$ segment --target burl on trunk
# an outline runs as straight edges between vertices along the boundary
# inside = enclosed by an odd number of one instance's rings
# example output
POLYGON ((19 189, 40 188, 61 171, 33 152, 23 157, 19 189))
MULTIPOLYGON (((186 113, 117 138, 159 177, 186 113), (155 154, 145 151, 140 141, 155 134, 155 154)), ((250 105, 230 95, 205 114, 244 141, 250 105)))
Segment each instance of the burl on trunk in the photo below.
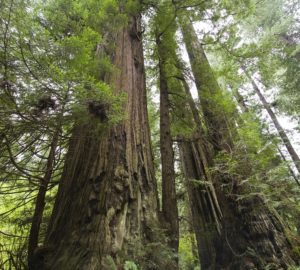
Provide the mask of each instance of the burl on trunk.
POLYGON ((129 20, 128 26, 119 33, 116 42, 116 50, 113 58, 115 66, 120 70, 107 79, 114 89, 115 93, 123 91, 128 95, 124 107, 124 120, 118 125, 99 132, 95 131, 91 125, 87 124, 76 125, 70 143, 64 170, 49 226, 44 248, 36 252, 36 269, 81 269, 105 269, 103 265, 103 258, 108 255, 117 260, 120 254, 125 255, 129 242, 135 240, 148 241, 151 237, 151 226, 157 221, 157 199, 153 168, 146 103, 146 96, 143 52, 139 16, 132 16, 129 20))

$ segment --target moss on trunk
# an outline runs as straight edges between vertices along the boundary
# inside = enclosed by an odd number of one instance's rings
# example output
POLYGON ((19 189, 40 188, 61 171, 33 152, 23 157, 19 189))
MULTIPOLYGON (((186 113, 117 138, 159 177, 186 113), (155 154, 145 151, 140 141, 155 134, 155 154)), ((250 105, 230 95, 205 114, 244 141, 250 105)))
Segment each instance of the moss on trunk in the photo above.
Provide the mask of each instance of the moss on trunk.
POLYGON ((100 132, 93 131, 93 126, 88 124, 77 125, 74 129, 67 156, 64 170, 44 246, 49 248, 45 254, 40 254, 37 260, 44 260, 44 265, 42 269, 104 269, 102 262, 106 256, 111 256, 116 262, 126 256, 128 244, 137 239, 143 242, 152 241, 153 227, 157 225, 157 197, 152 160, 146 103, 146 96, 142 42, 140 38, 140 16, 132 16, 129 20, 129 24, 118 34, 114 59, 114 64, 120 70, 107 79, 117 93, 123 90, 127 95, 127 99, 124 105, 124 121, 116 126, 100 132))

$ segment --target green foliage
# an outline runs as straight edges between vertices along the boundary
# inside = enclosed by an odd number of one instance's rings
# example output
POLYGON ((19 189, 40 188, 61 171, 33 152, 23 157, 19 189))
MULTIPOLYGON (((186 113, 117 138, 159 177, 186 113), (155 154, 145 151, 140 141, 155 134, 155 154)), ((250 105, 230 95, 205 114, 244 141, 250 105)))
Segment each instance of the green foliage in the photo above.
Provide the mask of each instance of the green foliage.
MULTIPOLYGON (((55 155, 56 161, 46 197, 46 206, 40 232, 40 242, 43 241, 63 167, 71 130, 74 125, 80 123, 89 123, 96 135, 126 119, 123 106, 127 97, 122 91, 118 93, 109 84, 111 75, 121 71, 116 69, 112 63, 116 42, 117 33, 129 22, 128 15, 138 16, 141 10, 145 12, 147 59, 147 70, 149 91, 157 85, 157 67, 159 61, 166 72, 170 103, 173 139, 179 134, 188 138, 192 137, 196 128, 189 108, 182 78, 191 72, 181 61, 180 39, 177 34, 177 18, 191 18, 196 22, 204 23, 205 27, 200 26, 199 35, 214 69, 208 64, 196 67, 196 73, 203 79, 199 91, 201 105, 198 109, 226 116, 239 126, 234 137, 234 147, 230 153, 221 151, 215 159, 212 173, 236 180, 239 185, 248 187, 247 192, 236 197, 237 201, 261 194, 268 204, 276 209, 290 227, 294 246, 294 253, 300 256, 296 233, 299 229, 300 205, 299 188, 292 182, 287 163, 278 158, 276 138, 269 135, 260 118, 260 112, 251 107, 249 113, 238 114, 232 92, 249 87, 249 80, 241 74, 241 64, 245 64, 250 73, 255 75, 271 92, 278 91, 278 107, 281 111, 299 119, 300 106, 299 81, 299 24, 293 3, 282 0, 251 1, 229 0, 216 1, 126 0, 57 0, 41 1, 9 0, 1 2, 0 18, 0 103, 0 189, 0 269, 25 269, 27 238, 38 188, 45 173, 50 146, 55 133, 59 130, 59 139, 55 155), (88 109, 91 103, 105 107, 105 122, 88 109), (214 75, 218 78, 221 88, 216 84, 214 75), (157 44, 160 45, 161 52, 157 52, 157 44)), ((124 269, 166 269, 168 262, 178 255, 168 248, 164 230, 156 229, 152 243, 145 244, 137 240, 130 243, 124 269)), ((182 269, 199 269, 193 246, 194 236, 187 225, 181 222, 181 234, 179 250, 179 262, 182 269)), ((149 93, 153 100, 149 104, 150 122, 155 153, 155 174, 160 178, 158 124, 156 94, 149 93)), ((104 258, 104 264, 111 269, 119 268, 111 256, 104 258)), ((222 187, 226 195, 231 196, 233 182, 224 182, 222 187)), ((179 212, 187 216, 187 202, 181 199, 179 212)), ((185 193, 183 182, 177 177, 178 192, 185 193)), ((194 185, 208 185, 206 180, 194 180, 194 185)))
MULTIPOLYGON (((279 158, 277 151, 277 143, 276 139, 262 133, 262 128, 257 119, 253 119, 250 113, 243 114, 243 123, 238 130, 238 139, 232 152, 229 154, 225 152, 221 152, 215 159, 215 166, 211 169, 213 174, 221 173, 229 179, 234 179, 240 184, 238 185, 247 187, 247 193, 236 195, 236 200, 243 200, 258 194, 263 197, 270 206, 276 209, 281 216, 294 232, 298 224, 298 219, 300 207, 300 201, 297 199, 299 190, 292 178, 288 169, 288 165, 279 158)), ((224 182, 223 188, 229 196, 232 191, 232 182, 224 182)))
POLYGON ((27 236, 30 228, 36 196, 46 170, 47 159, 54 134, 59 132, 53 172, 46 196, 46 202, 40 233, 40 243, 45 235, 62 170, 70 132, 75 123, 86 122, 91 124, 98 136, 105 128, 116 124, 124 119, 123 106, 126 95, 122 92, 114 95, 114 90, 104 81, 104 77, 116 71, 111 62, 110 54, 114 49, 115 38, 107 36, 107 32, 113 35, 127 23, 127 14, 120 13, 118 1, 55 1, 18 1, 1 1, 1 22, 0 35, 1 39, 0 64, 0 111, 1 115, 0 126, 0 147, 1 151, 0 182, 1 187, 0 200, 0 236, 1 248, 0 265, 4 264, 16 269, 26 269, 27 236), (107 121, 104 123, 88 110, 91 102, 105 105, 107 121))
POLYGON ((115 265, 114 259, 110 256, 106 256, 103 260, 102 265, 105 269, 112 270, 116 270, 118 269, 116 263, 115 265))
POLYGON ((133 268, 135 263, 136 268, 141 270, 146 269, 154 269, 152 270, 166 269, 170 263, 177 255, 170 248, 167 243, 167 238, 165 235, 165 230, 162 229, 156 226, 154 226, 152 230, 152 242, 141 242, 141 239, 135 238, 137 239, 131 239, 127 249, 126 261, 131 262, 127 264, 133 268))
POLYGON ((294 266, 292 266, 287 269, 289 270, 300 270, 300 267, 294 266))
POLYGON ((299 22, 297 19, 297 3, 280 0, 275 1, 264 1, 256 6, 255 10, 252 15, 247 18, 241 23, 244 45, 235 45, 235 55, 239 55, 240 61, 247 61, 247 68, 252 68, 253 72, 258 72, 264 85, 270 89, 274 87, 280 91, 277 97, 280 110, 294 117, 299 114, 299 97, 298 93, 299 79, 298 81, 300 68, 299 61, 299 45, 297 39, 299 35, 299 22))
POLYGON ((124 267, 125 270, 138 270, 138 268, 136 264, 134 262, 130 261, 126 261, 124 267))
POLYGON ((194 234, 189 233, 185 233, 181 235, 179 243, 179 261, 180 269, 185 270, 200 270, 200 266, 198 265, 199 263, 193 252, 193 248, 192 243, 196 241, 195 238, 194 234))

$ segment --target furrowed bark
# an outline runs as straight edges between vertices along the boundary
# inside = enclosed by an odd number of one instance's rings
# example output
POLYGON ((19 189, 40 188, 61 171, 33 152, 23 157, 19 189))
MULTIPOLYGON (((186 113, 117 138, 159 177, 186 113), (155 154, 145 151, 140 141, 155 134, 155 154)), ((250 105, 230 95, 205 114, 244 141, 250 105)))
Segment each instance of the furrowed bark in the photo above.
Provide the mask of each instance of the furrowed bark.
MULTIPOLYGON (((160 145, 161 155, 162 177, 162 205, 163 223, 166 223, 167 234, 170 239, 169 244, 171 248, 176 254, 178 253, 179 235, 179 229, 178 214, 176 194, 175 180, 174 159, 173 142, 171 133, 170 112, 169 90, 166 72, 165 69, 165 51, 161 40, 158 40, 157 43, 159 56, 160 92, 160 145)), ((172 265, 172 269, 177 269, 178 267, 177 259, 172 265)))
MULTIPOLYGON (((216 258, 216 250, 218 242, 221 242, 220 235, 221 226, 220 222, 222 214, 215 193, 211 176, 208 170, 208 160, 212 155, 208 155, 209 149, 208 143, 204 138, 204 133, 198 111, 192 97, 188 86, 182 73, 182 66, 175 51, 175 47, 165 46, 157 41, 160 64, 160 77, 161 86, 171 91, 172 94, 176 94, 174 89, 168 89, 167 77, 179 80, 177 91, 183 91, 178 94, 186 98, 187 110, 189 106, 191 114, 186 114, 183 107, 179 109, 183 118, 188 122, 195 122, 196 130, 192 138, 186 138, 183 136, 178 136, 180 150, 184 173, 186 178, 186 183, 192 216, 193 226, 197 240, 197 248, 202 268, 207 269, 214 269, 216 258), (168 63, 166 65, 171 71, 166 75, 167 71, 164 70, 164 63, 168 63), (192 121, 187 117, 193 117, 192 121)), ((160 37, 163 43, 164 34, 168 34, 168 41, 172 40, 174 33, 165 31, 160 37)), ((161 91, 166 90, 161 87, 161 91)), ((160 109, 165 111, 165 107, 160 109)), ((164 129, 163 125, 160 129, 164 129)))
POLYGON ((201 183, 202 184, 195 182, 198 180, 205 181, 203 178, 203 164, 199 164, 199 153, 197 147, 197 143, 182 140, 179 145, 180 152, 186 183, 192 216, 193 226, 197 242, 198 255, 200 259, 201 269, 215 269, 216 255, 216 246, 220 240, 219 235, 219 222, 214 214, 217 203, 212 195, 213 189, 211 182, 201 183), (198 174, 200 170, 201 175, 198 174))
POLYGON ((177 77, 182 83, 186 98, 196 126, 196 130, 192 138, 179 137, 179 145, 181 161, 186 181, 186 185, 188 193, 189 203, 191 211, 194 231, 196 236, 198 255, 200 259, 201 269, 215 269, 216 265, 216 259, 217 251, 222 241, 220 233, 221 233, 221 221, 222 215, 213 184, 212 176, 208 169, 213 160, 211 160, 212 154, 209 152, 213 149, 205 138, 204 130, 199 116, 199 112, 193 99, 188 85, 183 75, 182 74, 177 77))
POLYGON ((141 37, 140 16, 132 16, 129 20, 129 24, 118 34, 114 59, 114 64, 120 70, 108 79, 117 93, 124 90, 128 96, 124 108, 125 120, 116 126, 101 131, 93 130, 93 126, 86 124, 77 125, 74 129, 67 156, 64 170, 45 241, 44 250, 37 255, 36 269, 106 269, 103 263, 105 257, 109 255, 116 261, 127 255, 130 249, 130 242, 140 241, 144 243, 153 241, 153 227, 157 225, 157 198, 153 168, 146 103, 143 51, 141 37))
MULTIPOLYGON (((215 175, 215 185, 219 203, 222 209, 222 229, 221 233, 223 241, 223 247, 217 250, 216 261, 216 269, 252 269, 256 267, 258 269, 263 269, 268 265, 272 264, 275 269, 287 269, 288 265, 294 263, 290 256, 291 246, 285 235, 284 228, 277 214, 269 209, 262 198, 258 195, 246 196, 250 191, 245 184, 241 185, 239 181, 232 176, 220 172, 215 175), (225 189, 224 185, 232 187, 225 189), (230 253, 226 252, 229 248, 230 253)), ((205 121, 210 139, 214 146, 214 157, 221 151, 232 153, 233 145, 230 128, 234 128, 224 110, 219 106, 218 101, 221 97, 222 93, 214 76, 211 68, 191 22, 187 19, 181 22, 182 32, 187 49, 200 99, 205 121)), ((247 172, 244 172, 244 176, 247 177, 247 172)))

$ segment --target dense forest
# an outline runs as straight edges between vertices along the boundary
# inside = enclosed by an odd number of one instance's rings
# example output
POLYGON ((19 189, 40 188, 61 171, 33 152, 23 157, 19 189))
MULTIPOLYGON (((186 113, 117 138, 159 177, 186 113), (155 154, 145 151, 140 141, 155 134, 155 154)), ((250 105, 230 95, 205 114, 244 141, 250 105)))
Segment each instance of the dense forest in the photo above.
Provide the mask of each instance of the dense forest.
POLYGON ((300 269, 300 2, 294 0, 0 0, 0 269, 59 270, 218 270, 256 270, 300 269))

